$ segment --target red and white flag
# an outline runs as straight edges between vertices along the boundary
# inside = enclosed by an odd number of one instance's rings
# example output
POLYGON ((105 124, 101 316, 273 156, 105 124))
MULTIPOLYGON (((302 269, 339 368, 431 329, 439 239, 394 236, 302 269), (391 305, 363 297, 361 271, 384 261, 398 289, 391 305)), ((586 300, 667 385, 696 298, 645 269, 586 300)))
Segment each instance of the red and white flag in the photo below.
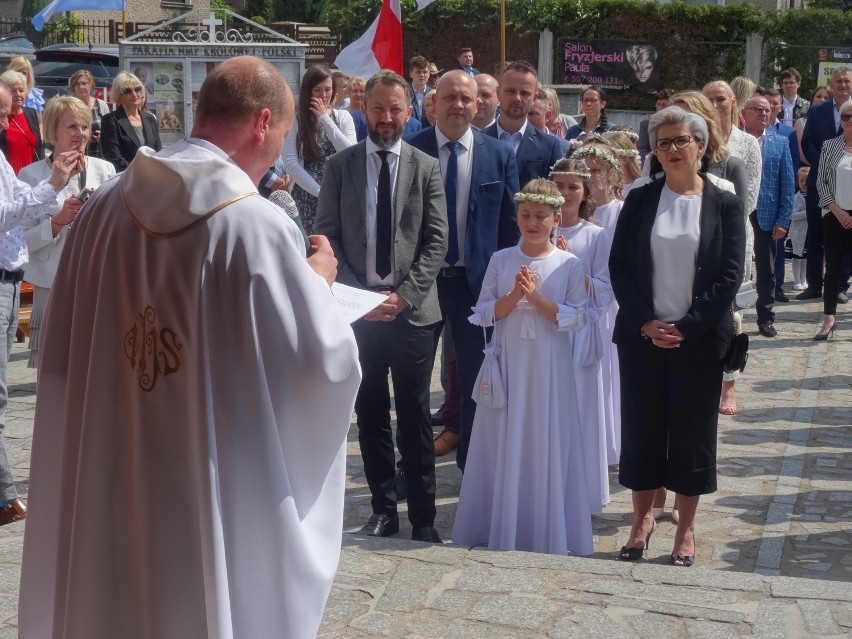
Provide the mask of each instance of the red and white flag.
POLYGON ((383 69, 389 69, 401 75, 404 73, 403 60, 403 45, 400 0, 383 0, 379 15, 361 37, 342 50, 335 60, 335 66, 351 77, 356 75, 368 78, 383 69))
POLYGON ((419 11, 425 8, 429 5, 436 1, 437 0, 416 0, 417 10, 418 11, 419 11))

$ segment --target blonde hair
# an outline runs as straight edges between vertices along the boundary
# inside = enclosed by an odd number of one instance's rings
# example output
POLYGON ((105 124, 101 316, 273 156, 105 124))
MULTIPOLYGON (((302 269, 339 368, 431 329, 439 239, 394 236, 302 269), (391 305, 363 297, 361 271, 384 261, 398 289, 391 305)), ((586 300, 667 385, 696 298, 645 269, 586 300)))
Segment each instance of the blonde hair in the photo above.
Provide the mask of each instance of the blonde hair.
POLYGON ((706 91, 716 88, 721 88, 726 93, 728 97, 734 100, 731 110, 731 122, 732 128, 738 128, 739 124, 739 114, 745 102, 740 103, 731 86, 727 82, 720 80, 708 82, 703 88, 702 91, 706 91))
POLYGON ((56 96, 47 101, 42 116, 42 134, 45 142, 52 147, 55 146, 56 140, 55 132, 61 118, 64 113, 69 112, 77 119, 85 122, 88 127, 91 127, 92 117, 91 110, 81 101, 77 98, 72 96, 56 96))
POLYGON ((685 104, 688 111, 700 116, 706 121, 708 132, 708 137, 704 156, 711 165, 723 161, 729 154, 725 141, 722 135, 719 116, 718 112, 704 94, 697 91, 685 91, 672 96, 672 103, 681 102, 685 104))
POLYGON ((756 83, 744 76, 736 76, 730 83, 730 87, 741 109, 747 100, 754 96, 757 87, 756 83))
POLYGON ((613 193, 617 199, 624 200, 623 187, 623 178, 620 163, 615 159, 612 146, 599 135, 589 136, 589 140, 573 153, 571 157, 590 157, 603 163, 608 182, 613 193), (584 153, 583 149, 588 149, 584 153))
POLYGON ((32 65, 28 59, 23 56, 17 56, 12 58, 7 68, 7 69, 17 71, 23 75, 25 79, 25 84, 28 93, 35 87, 34 71, 32 65))
POLYGON ((617 159, 624 158, 628 158, 627 162, 623 165, 633 181, 641 176, 641 167, 639 161, 639 154, 636 149, 635 142, 627 131, 622 131, 611 130, 602 135, 612 150, 617 159))
MULTIPOLYGON (((522 195, 538 195, 550 198, 563 198, 557 185, 550 180, 542 178, 534 178, 525 184, 520 193, 522 195)), ((554 215, 559 212, 561 206, 554 206, 554 215)), ((518 201, 518 207, 522 203, 518 201)))
MULTIPOLYGON (((117 74, 113 80, 110 92, 110 99, 113 104, 120 105, 121 103, 121 95, 126 87, 140 85, 144 90, 144 85, 135 74, 124 71, 117 74)), ((145 93, 143 90, 143 96, 145 93)))

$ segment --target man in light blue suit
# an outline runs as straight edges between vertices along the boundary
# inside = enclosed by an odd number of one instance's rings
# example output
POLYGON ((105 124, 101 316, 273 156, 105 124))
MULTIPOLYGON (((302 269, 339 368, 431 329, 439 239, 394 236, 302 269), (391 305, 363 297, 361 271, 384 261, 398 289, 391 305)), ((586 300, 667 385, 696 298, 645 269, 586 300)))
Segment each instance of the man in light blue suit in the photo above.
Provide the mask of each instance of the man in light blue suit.
POLYGON ((751 213, 750 219, 754 232, 754 251, 758 300, 756 306, 759 333, 766 337, 774 337, 778 334, 774 324, 775 315, 773 311, 776 285, 775 276, 775 262, 777 241, 786 236, 792 214, 792 203, 795 186, 795 178, 788 140, 777 134, 769 124, 771 109, 769 101, 763 96, 754 96, 746 102, 743 111, 746 131, 759 140, 762 158, 762 171, 756 211, 751 213))
POLYGON ((533 178, 546 178, 554 164, 565 156, 561 149, 560 140, 554 136, 538 131, 526 119, 535 98, 538 84, 536 70, 526 62, 519 61, 508 64, 501 76, 499 89, 501 113, 495 123, 483 130, 484 134, 505 142, 510 145, 515 153, 518 169, 519 184, 522 187, 533 178))
POLYGON ((472 129, 470 124, 477 111, 477 83, 461 69, 446 73, 439 81, 435 95, 437 118, 436 125, 417 133, 407 140, 409 145, 439 159, 446 194, 449 229, 449 244, 445 262, 437 277, 438 295, 444 322, 449 325, 455 346, 462 400, 457 456, 458 467, 464 470, 475 409, 471 396, 475 380, 482 362, 484 344, 482 330, 467 322, 472 307, 477 301, 490 257, 497 250, 518 244, 519 232, 515 219, 514 195, 519 189, 515 157, 509 147, 472 129))

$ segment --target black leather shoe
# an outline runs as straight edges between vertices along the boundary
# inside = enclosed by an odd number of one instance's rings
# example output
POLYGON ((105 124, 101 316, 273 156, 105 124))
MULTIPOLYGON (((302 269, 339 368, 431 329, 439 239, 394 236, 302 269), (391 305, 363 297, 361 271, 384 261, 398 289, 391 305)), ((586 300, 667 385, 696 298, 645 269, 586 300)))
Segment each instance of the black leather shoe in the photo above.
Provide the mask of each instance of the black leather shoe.
POLYGON ((759 332, 762 336, 766 337, 773 338, 777 336, 777 331, 774 326, 772 321, 768 321, 757 324, 759 332))
POLYGON ((775 301, 785 303, 790 301, 789 297, 785 293, 781 288, 775 290, 775 301))
POLYGON ((442 544, 443 542, 437 530, 432 526, 424 526, 420 527, 414 528, 412 532, 412 540, 437 544, 442 544))
POLYGON ((837 303, 841 304, 845 304, 849 302, 849 298, 847 294, 842 291, 838 293, 837 299, 837 303))
POLYGON ((796 300, 807 300, 818 299, 822 297, 822 293, 814 289, 810 288, 806 288, 806 289, 797 295, 796 296, 796 300))
POLYGON ((407 479, 403 470, 401 467, 397 467, 394 478, 394 485, 397 498, 397 502, 404 501, 407 499, 408 488, 407 479))
POLYGON ((399 520, 397 515, 391 516, 382 513, 380 514, 373 514, 368 520, 367 524, 359 530, 359 534, 378 537, 386 537, 399 533, 399 520))

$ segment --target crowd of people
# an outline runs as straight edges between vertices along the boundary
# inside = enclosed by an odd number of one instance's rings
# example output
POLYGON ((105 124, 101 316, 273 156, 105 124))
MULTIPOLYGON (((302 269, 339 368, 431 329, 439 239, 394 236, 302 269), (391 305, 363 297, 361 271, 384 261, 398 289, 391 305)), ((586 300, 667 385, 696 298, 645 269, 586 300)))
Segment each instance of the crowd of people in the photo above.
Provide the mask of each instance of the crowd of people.
POLYGON ((56 620, 91 636, 143 636, 133 620, 162 616, 172 591, 199 604, 166 616, 173 628, 229 625, 239 636, 263 636, 267 627, 315 633, 339 552, 346 429, 353 409, 373 513, 359 532, 379 538, 399 534, 398 502, 405 499, 414 541, 443 542, 435 526, 436 458, 454 451, 463 477, 451 540, 464 545, 581 555, 593 553, 592 519, 609 503, 609 474, 632 492, 632 527, 617 559, 642 559, 658 521, 669 515, 677 526, 670 563, 687 568, 696 561, 695 518, 700 496, 716 490, 717 419, 737 412, 732 344, 741 344, 744 310, 754 304, 759 335, 776 337, 774 304, 790 301, 782 285, 788 232, 798 299, 824 298, 824 317, 815 341, 835 335, 838 303, 846 302, 852 237, 852 68, 835 69, 823 104, 797 96, 801 76, 792 68, 779 75, 780 90, 755 86, 749 79, 715 80, 696 90, 657 92, 655 113, 634 130, 610 117, 606 90, 592 85, 581 91, 575 120, 527 62, 510 62, 497 77, 476 70, 472 49, 462 48, 455 69, 441 70, 420 55, 410 59, 409 80, 391 71, 352 79, 321 65, 307 69, 294 100, 287 83, 260 59, 236 58, 216 67, 201 88, 195 126, 188 138, 163 150, 140 78, 122 71, 112 85, 113 112, 91 95, 92 77, 82 71, 69 78, 69 95, 32 103, 32 69, 9 69, 0 76, 2 215, 0 219, 0 321, 0 524, 28 518, 19 620, 22 637, 50 637, 56 620), (15 488, 2 442, 6 364, 14 337, 20 281, 35 284, 30 350, 40 370, 28 513, 15 488), (384 301, 348 328, 331 308, 331 282, 379 292, 384 301), (140 607, 106 619, 92 615, 92 592, 104 601, 133 594, 140 607), (257 194, 291 190, 308 243, 283 212, 257 194), (445 402, 436 414, 430 411, 430 383, 439 365, 445 402), (136 581, 135 557, 153 557, 166 543, 170 552, 145 566, 150 579, 136 581), (167 492, 180 495, 179 511, 158 512, 157 499, 167 492), (290 549, 270 563, 263 549, 270 545, 290 549), (97 556, 104 547, 122 548, 118 558, 97 556), (178 579, 168 561, 187 564, 178 579), (667 516, 666 491, 676 494, 667 516), (170 584, 155 594, 146 584, 170 584))

